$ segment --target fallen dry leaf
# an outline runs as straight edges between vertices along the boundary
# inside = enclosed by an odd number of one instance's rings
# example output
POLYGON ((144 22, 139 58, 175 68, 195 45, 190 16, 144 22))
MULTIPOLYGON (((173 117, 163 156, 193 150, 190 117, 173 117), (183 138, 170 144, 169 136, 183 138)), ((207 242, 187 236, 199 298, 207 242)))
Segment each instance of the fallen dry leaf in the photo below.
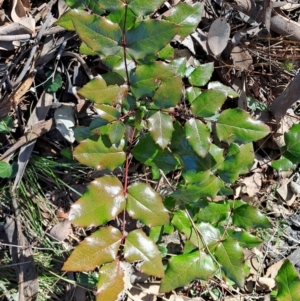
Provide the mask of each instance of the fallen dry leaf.
POLYGON ((68 238, 69 235, 72 231, 71 224, 69 220, 65 220, 61 222, 58 222, 50 231, 50 235, 55 238, 59 241, 63 241, 68 238))
POLYGON ((254 196, 260 191, 262 183, 261 174, 259 173, 254 173, 254 174, 248 177, 244 178, 244 179, 242 182, 243 186, 244 185, 242 190, 243 192, 248 194, 248 196, 252 197, 254 196))

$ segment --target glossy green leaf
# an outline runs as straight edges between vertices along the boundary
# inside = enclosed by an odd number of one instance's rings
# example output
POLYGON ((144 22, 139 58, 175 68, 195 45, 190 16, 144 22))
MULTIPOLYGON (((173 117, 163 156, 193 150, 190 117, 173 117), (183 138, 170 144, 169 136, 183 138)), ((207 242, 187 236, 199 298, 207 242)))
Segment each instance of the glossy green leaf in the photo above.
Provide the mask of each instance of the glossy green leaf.
POLYGON ((186 69, 187 61, 185 57, 180 57, 182 58, 175 59, 170 62, 170 65, 174 66, 176 70, 176 75, 180 75, 181 77, 185 77, 184 76, 186 69))
POLYGON ((155 92, 153 99, 153 101, 157 108, 164 109, 172 107, 175 107, 180 101, 182 97, 182 91, 183 87, 182 80, 180 76, 170 78, 162 82, 161 84, 155 92))
POLYGON ((220 148, 213 144, 211 144, 208 154, 203 158, 199 157, 190 145, 187 139, 184 131, 181 125, 177 121, 174 124, 174 133, 172 137, 170 148, 172 149, 173 153, 177 155, 182 163, 184 172, 191 171, 204 171, 209 170, 214 171, 221 165, 224 160, 223 153, 223 149, 220 148))
POLYGON ((201 235, 202 240, 203 240, 206 245, 219 241, 221 234, 219 229, 213 226, 209 223, 202 222, 197 224, 196 223, 197 228, 201 235))
POLYGON ((125 30, 129 30, 135 23, 137 18, 136 16, 129 7, 124 6, 124 7, 118 10, 111 13, 107 16, 107 19, 119 25, 119 26, 122 30, 125 28, 125 30), (123 23, 127 22, 126 23, 126 24, 123 23))
POLYGON ((167 45, 177 33, 179 28, 175 24, 168 22, 151 19, 138 23, 126 33, 126 45, 128 53, 131 57, 137 60, 145 58, 148 55, 152 55, 156 53, 167 45))
POLYGON ((190 184, 185 187, 181 188, 179 188, 171 195, 176 199, 178 199, 183 201, 186 203, 194 202, 201 198, 207 197, 214 198, 219 191, 224 185, 223 181, 219 179, 219 178, 212 174, 209 177, 203 181, 196 184, 190 184))
POLYGON ((97 54, 112 55, 117 54, 121 48, 119 44, 122 38, 122 32, 118 24, 112 22, 103 17, 98 16, 93 14, 89 14, 85 12, 81 12, 69 11, 57 22, 57 24, 69 30, 75 30, 83 42, 94 52, 99 53, 97 54), (69 21, 71 18, 71 22, 69 21))
POLYGON ((273 161, 271 162, 271 166, 278 171, 286 171, 291 170, 295 168, 296 168, 296 163, 294 163, 284 156, 282 156, 279 160, 273 161))
POLYGON ((223 91, 217 90, 207 90, 200 94, 197 98, 193 100, 191 107, 191 110, 193 114, 199 117, 209 117, 215 115, 221 107, 225 101, 226 99, 226 95, 223 91))
POLYGON ((197 251, 187 254, 179 255, 172 257, 169 261, 165 276, 161 281, 160 292, 168 292, 176 288, 187 285, 192 281, 196 279, 207 280, 212 277, 213 277, 217 270, 216 266, 212 258, 208 255, 203 252, 197 251))
POLYGON ((162 111, 158 111, 146 120, 148 120, 148 129, 152 138, 154 139, 155 143, 157 143, 162 149, 166 148, 170 141, 172 136, 173 131, 174 131, 172 118, 166 113, 160 112, 162 111))
POLYGON ((233 98, 239 97, 239 94, 236 92, 231 88, 222 84, 222 83, 216 81, 212 81, 208 83, 208 89, 219 90, 225 92, 228 97, 233 98))
POLYGON ((75 140, 79 142, 88 138, 92 136, 93 136, 93 134, 87 127, 83 126, 77 126, 73 128, 75 140))
POLYGON ((157 247, 155 243, 148 237, 146 235, 142 230, 138 229, 137 230, 131 231, 126 238, 124 249, 124 256, 127 261, 132 262, 138 261, 142 261, 140 268, 143 273, 157 277, 161 278, 164 277, 164 271, 160 252, 157 247))
POLYGON ((124 137, 125 131, 125 127, 124 123, 120 121, 117 121, 107 125, 100 128, 99 129, 100 134, 102 135, 104 134, 108 136, 111 143, 112 144, 119 143, 122 138, 124 137))
POLYGON ((197 27, 201 20, 202 14, 204 8, 204 4, 202 3, 197 3, 193 5, 190 5, 186 3, 178 3, 171 11, 171 15, 165 18, 165 19, 178 25, 180 25, 180 29, 178 33, 180 36, 182 40, 187 36, 192 33, 193 33, 196 27, 197 27))
POLYGON ((227 229, 226 231, 229 236, 234 239, 238 241, 241 247, 251 249, 255 247, 257 247, 262 244, 263 241, 257 237, 243 230, 239 231, 236 231, 232 229, 227 229))
POLYGON ((74 157, 81 163, 90 166, 99 170, 102 169, 106 169, 113 170, 123 164, 125 160, 125 153, 123 150, 123 146, 122 144, 117 147, 113 145, 107 145, 107 141, 104 140, 102 136, 98 137, 93 136, 83 141, 75 148, 74 153, 74 157))
POLYGON ((143 16, 152 13, 158 9, 165 1, 163 0, 154 0, 150 1, 146 0, 129 0, 128 2, 127 0, 128 6, 137 16, 143 16))
POLYGON ((87 8, 93 12, 93 13, 100 14, 104 13, 106 11, 113 11, 121 9, 125 4, 120 0, 98 0, 94 1, 88 0, 66 0, 66 3, 72 8, 82 9, 83 10, 87 8))
POLYGON ((169 44, 167 44, 163 49, 158 52, 158 58, 164 60, 172 60, 174 57, 174 48, 169 44))
POLYGON ((188 76, 188 80, 191 85, 198 86, 203 86, 207 84, 211 77, 214 69, 214 64, 212 63, 208 63, 199 66, 195 68, 195 70, 188 76))
POLYGON ((200 88, 194 87, 188 87, 186 90, 186 96, 190 104, 192 104, 192 103, 202 92, 200 88))
POLYGON ((103 176, 103 177, 96 179, 89 184, 87 190, 81 198, 71 206, 71 209, 69 215, 69 219, 72 223, 82 227, 97 226, 101 225, 115 218, 121 211, 125 209, 125 199, 121 182, 114 176, 103 176))
POLYGON ((284 134, 285 144, 286 142, 286 148, 288 152, 294 156, 299 158, 300 160, 300 124, 294 124, 290 129, 289 131, 284 134))
POLYGON ((177 167, 177 162, 174 157, 168 149, 163 150, 155 143, 153 139, 150 135, 146 135, 145 137, 140 139, 136 146, 132 149, 132 153, 135 158, 142 163, 148 166, 156 167, 162 170, 166 174, 177 167))
POLYGON ((245 279, 244 266, 243 253, 242 249, 238 243, 238 242, 231 238, 228 238, 218 244, 214 251, 214 255, 219 263, 220 263, 221 267, 224 272, 226 277, 227 277, 233 281, 240 287, 244 287, 244 277, 245 279))
POLYGON ((174 212, 172 220, 172 223, 180 232, 184 232, 186 229, 190 229, 191 225, 191 223, 185 211, 181 210, 176 210, 178 211, 174 212))
POLYGON ((96 122, 94 122, 94 125, 92 125, 94 120, 96 119, 96 118, 93 120, 89 127, 90 130, 95 129, 93 128, 99 127, 108 123, 116 120, 120 118, 121 114, 120 114, 119 110, 111 106, 107 105, 99 104, 95 104, 96 111, 99 117, 100 117, 102 121, 96 122))
POLYGON ((173 79, 175 76, 175 67, 169 65, 163 62, 154 62, 150 64, 142 65, 137 67, 135 71, 131 74, 130 78, 131 84, 131 91, 136 98, 138 99, 142 97, 152 97, 154 94, 154 92, 159 86, 164 81, 169 78, 173 79))
POLYGON ((140 220, 146 225, 151 228, 151 227, 156 226, 163 225, 169 222, 169 216, 168 212, 163 205, 161 196, 147 184, 141 183, 135 183, 128 187, 127 202, 126 209, 129 215, 136 219, 140 220))
POLYGON ((238 227, 240 227, 247 230, 253 228, 267 228, 271 227, 271 223, 269 222, 268 218, 258 211, 258 209, 254 207, 247 204, 238 207, 233 210, 233 224, 238 227))
POLYGON ((240 109, 227 109, 221 113, 218 119, 216 126, 216 131, 218 138, 222 141, 231 142, 246 143, 255 141, 261 139, 270 133, 269 127, 262 123, 261 121, 255 120, 251 117, 249 113, 240 109))
POLYGON ((252 166, 254 161, 254 155, 253 144, 251 143, 247 143, 249 144, 245 144, 240 147, 240 151, 234 155, 227 157, 218 170, 218 173, 222 180, 228 183, 233 183, 238 179, 239 175, 243 174, 248 172, 252 166))
POLYGON ((79 94, 84 97, 98 104, 106 104, 111 105, 122 104, 122 102, 127 93, 128 89, 126 86, 120 86, 122 87, 115 85, 111 86, 107 86, 105 81, 104 80, 99 78, 95 78, 88 83, 82 88, 78 91, 79 94))
POLYGON ((0 117, 0 134, 6 134, 10 132, 13 127, 13 119, 8 115, 4 115, 6 116, 0 117))
POLYGON ((276 300, 281 301, 299 301, 300 283, 300 279, 295 269, 289 260, 285 260, 283 264, 279 270, 277 275, 275 279, 278 289, 277 297, 276 300))
POLYGON ((198 213, 197 218, 202 221, 207 222, 214 224, 216 224, 227 219, 229 217, 230 213, 230 208, 229 204, 225 203, 210 203, 198 213))
POLYGON ((118 295, 123 291, 124 287, 124 279, 123 281, 124 274, 119 262, 117 260, 112 262, 104 265, 100 268, 99 274, 99 280, 97 284, 96 301, 103 301, 101 300, 110 301, 114 301, 118 299, 118 295))
POLYGON ((4 161, 0 161, 0 178, 6 178, 10 177, 12 173, 12 169, 11 165, 4 161))
POLYGON ((89 271, 93 270, 98 266, 112 261, 116 259, 119 248, 121 243, 122 235, 119 230, 113 227, 109 226, 101 229, 95 232, 90 236, 86 238, 77 246, 68 259, 65 263, 62 269, 66 271, 89 271))
POLYGON ((205 157, 207 154, 211 144, 210 137, 210 129, 203 123, 199 120, 192 118, 185 123, 185 129, 186 137, 189 143, 192 147, 195 152, 201 157, 205 157))

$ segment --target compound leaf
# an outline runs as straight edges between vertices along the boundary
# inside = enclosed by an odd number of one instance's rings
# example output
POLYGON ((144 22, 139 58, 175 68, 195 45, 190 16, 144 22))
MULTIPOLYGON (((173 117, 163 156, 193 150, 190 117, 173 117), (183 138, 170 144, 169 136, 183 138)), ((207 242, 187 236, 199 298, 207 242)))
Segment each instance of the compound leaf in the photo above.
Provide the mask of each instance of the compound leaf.
POLYGON ((165 276, 161 282, 160 292, 168 292, 176 288, 189 284, 193 280, 198 279, 207 280, 212 277, 213 277, 217 269, 215 264, 212 258, 208 255, 200 251, 196 251, 191 253, 181 255, 173 256, 169 261, 165 276))
POLYGON ((122 165, 125 159, 125 153, 123 150, 123 146, 121 143, 118 147, 107 142, 103 136, 97 137, 93 136, 83 141, 75 148, 74 153, 74 157, 81 163, 90 166, 99 170, 104 169, 114 170, 118 166, 122 165))
POLYGON ((261 139, 270 133, 269 127, 260 121, 255 120, 251 117, 249 113, 240 109, 227 109, 221 113, 218 119, 216 126, 216 132, 218 137, 221 141, 230 142, 246 143, 255 141, 261 139))
POLYGON ((99 78, 95 78, 88 83, 78 91, 80 95, 98 104, 105 104, 113 106, 117 104, 121 104, 128 91, 127 86, 121 86, 113 85, 107 86, 105 81, 99 78))
POLYGON ((125 209, 125 198, 123 192, 123 186, 117 177, 106 175, 91 182, 83 196, 76 202, 72 206, 69 215, 69 219, 75 224, 83 227, 96 226, 101 225, 115 218, 121 211, 125 209))
POLYGON ((136 219, 140 220, 146 225, 150 227, 156 226, 163 225, 169 222, 169 217, 168 212, 163 205, 161 196, 154 190, 148 185, 143 183, 135 183, 128 187, 127 202, 126 209, 129 215, 136 219))
POLYGON ((258 211, 258 209, 254 207, 247 204, 243 204, 243 205, 233 209, 233 223, 235 226, 243 228, 247 230, 253 228, 267 228, 271 227, 271 223, 269 222, 268 218, 258 211))
POLYGON ((197 120, 193 118, 190 118, 185 124, 185 129, 186 137, 189 143, 192 147, 195 152, 201 157, 205 157, 205 156, 208 152, 211 143, 210 138, 210 129, 203 123, 199 120, 197 120))
POLYGON ((152 116, 148 118, 148 122, 149 130, 151 136, 154 140, 162 149, 166 148, 170 141, 172 136, 173 131, 174 131, 172 118, 166 113, 160 111, 155 112, 152 116))
POLYGON ((285 260, 278 273, 275 279, 278 289, 277 297, 276 300, 281 301, 298 301, 299 299, 300 285, 300 280, 298 275, 295 269, 289 260, 285 260))
POLYGON ((199 117, 210 117, 216 114, 226 100, 226 93, 220 90, 207 90, 202 93, 195 99, 193 101, 191 106, 191 110, 193 114, 199 117))
POLYGON ((181 26, 178 35, 180 35, 182 41, 185 37, 194 32, 195 29, 201 20, 202 14, 203 9, 204 7, 203 3, 197 3, 193 5, 190 5, 186 3, 178 3, 171 11, 171 15, 165 19, 176 24, 181 26))
POLYGON ((68 259, 65 263, 62 269, 66 271, 89 271, 93 270, 98 266, 115 260, 121 243, 122 235, 119 230, 113 227, 109 226, 99 230, 95 232, 90 236, 86 238, 77 246, 68 259))
POLYGON ((146 236, 146 234, 142 230, 138 229, 137 230, 131 231, 126 238, 124 249, 124 256, 127 261, 132 262, 138 261, 142 261, 140 268, 143 273, 157 277, 161 278, 164 277, 164 271, 162 263, 161 254, 153 240, 146 236))
POLYGON ((152 55, 156 53, 167 45, 177 33, 180 28, 173 23, 151 19, 138 23, 126 33, 126 45, 128 53, 131 57, 137 60, 145 58, 148 55, 152 55))
POLYGON ((226 276, 227 277, 235 282, 238 286, 243 287, 244 285, 244 268, 243 253, 242 249, 238 243, 238 242, 231 238, 227 238, 218 244, 214 251, 214 254, 226 276))
POLYGON ((114 301, 118 299, 118 295, 123 291, 124 287, 124 279, 123 281, 124 274, 122 270, 118 261, 113 261, 113 262, 103 265, 100 270, 99 274, 100 274, 98 283, 97 284, 97 294, 96 292, 97 299, 95 300, 100 301, 104 300, 107 301, 114 301))

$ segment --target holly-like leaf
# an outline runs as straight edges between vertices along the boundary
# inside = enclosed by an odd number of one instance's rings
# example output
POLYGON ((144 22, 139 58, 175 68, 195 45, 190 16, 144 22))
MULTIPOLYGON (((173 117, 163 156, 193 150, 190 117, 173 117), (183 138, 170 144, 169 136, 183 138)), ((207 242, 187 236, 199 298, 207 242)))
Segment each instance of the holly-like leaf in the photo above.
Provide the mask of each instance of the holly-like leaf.
POLYGON ((133 58, 137 60, 142 59, 149 55, 153 55, 163 48, 169 43, 179 30, 179 27, 172 23, 166 21, 162 21, 151 19, 138 23, 126 33, 126 45, 128 54, 133 58))
POLYGON ((114 105, 118 104, 122 104, 122 102, 127 93, 128 89, 127 86, 119 86, 115 85, 107 86, 105 81, 104 80, 99 78, 95 78, 88 83, 78 91, 79 94, 84 97, 98 104, 106 104, 114 106, 114 105))
POLYGON ((102 14, 106 11, 110 12, 113 11, 121 9, 124 5, 123 1, 119 0, 92 0, 94 1, 88 0, 66 0, 66 3, 72 8, 82 9, 83 10, 87 8, 93 12, 94 13, 98 14, 102 14))
POLYGON ((245 143, 252 142, 261 139, 270 133, 269 127, 264 124, 260 121, 255 120, 251 117, 249 113, 240 109, 227 109, 221 113, 218 119, 216 126, 216 130, 218 138, 222 141, 228 142, 232 142, 245 143))
POLYGON ((244 287, 244 276, 245 278, 244 270, 243 251, 238 242, 231 238, 227 238, 218 244, 214 251, 215 256, 226 276, 233 281, 240 287, 244 287))
POLYGON ((286 150, 291 154, 296 157, 300 159, 300 124, 294 124, 290 129, 289 131, 284 134, 284 137, 286 145, 286 150))
POLYGON ((119 166, 122 165, 125 160, 125 152, 123 151, 123 147, 122 142, 118 147, 114 145, 106 145, 110 142, 107 143, 102 136, 96 137, 98 136, 93 136, 83 141, 75 148, 74 153, 74 157, 81 163, 90 166, 99 170, 102 169, 106 169, 113 170, 119 166))
POLYGON ((142 230, 138 229, 137 230, 131 231, 126 238, 124 249, 124 256, 127 261, 132 262, 138 261, 142 261, 140 268, 143 273, 157 277, 161 278, 164 277, 164 271, 162 263, 161 254, 156 245, 142 230))
POLYGON ((7 178, 11 176, 12 172, 13 172, 12 167, 11 165, 4 161, 0 161, 0 178, 7 178))
POLYGON ((257 237, 243 230, 239 231, 236 231, 232 229, 227 229, 227 234, 231 237, 239 242, 239 244, 241 247, 251 249, 255 247, 258 247, 263 241, 257 237))
POLYGON ((148 118, 148 123, 149 131, 151 136, 154 140, 162 149, 166 148, 170 141, 172 136, 173 131, 174 131, 172 118, 166 113, 160 111, 155 112, 152 116, 148 118))
POLYGON ((161 84, 155 92, 153 99, 154 104, 160 109, 164 109, 176 106, 181 99, 182 97, 182 91, 183 87, 182 80, 180 76, 175 76, 177 77, 170 78, 162 82, 161 84))
POLYGON ((181 26, 179 32, 177 33, 179 34, 182 40, 190 34, 193 33, 198 24, 200 23, 204 7, 204 3, 197 3, 193 5, 190 5, 186 3, 178 3, 171 11, 171 15, 165 18, 167 20, 181 26))
POLYGON ((43 86, 46 91, 46 92, 51 93, 57 92, 62 86, 62 78, 60 74, 56 73, 54 74, 54 78, 53 76, 53 72, 51 71, 47 71, 45 75, 46 75, 47 79, 48 78, 46 82, 44 82, 43 86))
POLYGON ((206 63, 208 64, 203 64, 195 68, 191 74, 189 74, 188 79, 188 80, 191 85, 198 86, 203 86, 207 84, 211 77, 214 69, 214 64, 212 63, 206 63))
POLYGON ((71 206, 71 209, 69 215, 69 220, 73 223, 82 227, 97 226, 101 225, 115 218, 121 211, 125 209, 125 198, 123 192, 123 186, 116 176, 104 176, 103 177, 96 179, 90 183, 87 190, 81 198, 71 206))
POLYGON ((277 275, 275 279, 278 289, 277 297, 276 300, 281 301, 298 301, 299 299, 300 285, 300 278, 292 264, 291 264, 289 260, 285 260, 283 264, 279 270, 277 275))
POLYGON ((239 97, 239 94, 233 90, 233 89, 228 86, 226 86, 219 82, 215 81, 210 81, 208 84, 208 89, 219 90, 225 92, 228 97, 233 98, 239 97))
POLYGON ((154 141, 150 135, 146 135, 145 137, 140 139, 137 145, 132 149, 132 153, 135 158, 139 161, 145 164, 145 165, 154 167, 162 170, 166 174, 177 167, 177 162, 174 157, 168 149, 162 150, 154 141))
POLYGON ((222 91, 218 90, 207 90, 200 94, 197 98, 193 100, 191 107, 191 110, 193 114, 199 117, 209 117, 215 115, 224 103, 226 99, 226 95, 227 94, 222 91))
POLYGON ((258 209, 254 207, 247 204, 238 207, 234 209, 233 210, 233 223, 235 226, 243 228, 247 230, 253 228, 267 228, 271 227, 271 223, 269 222, 268 218, 258 211, 258 209))
POLYGON ((118 24, 116 24, 108 20, 104 17, 101 17, 94 14, 89 14, 85 12, 81 11, 76 11, 72 10, 64 14, 57 23, 59 25, 69 30, 75 30, 83 42, 95 53, 106 55, 112 55, 116 54, 120 51, 121 47, 120 45, 122 37, 122 32, 118 24))
POLYGON ((111 144, 115 144, 120 142, 120 141, 124 136, 125 131, 125 127, 124 123, 120 121, 116 121, 105 126, 101 127, 98 129, 102 135, 104 134, 108 136, 111 143, 111 144))
POLYGON ((192 118, 187 121, 185 125, 185 129, 186 137, 189 143, 192 147, 195 152, 201 157, 205 157, 205 156, 208 152, 209 148, 211 144, 210 137, 210 129, 203 123, 199 120, 197 120, 193 118, 192 118))
POLYGON ((197 224, 196 223, 197 228, 201 235, 201 237, 205 244, 208 245, 216 242, 220 239, 221 235, 220 230, 209 223, 202 222, 197 224))
POLYGON ((219 175, 222 179, 223 180, 228 183, 233 183, 238 179, 239 175, 248 172, 251 167, 252 167, 254 159, 254 155, 253 144, 251 143, 247 143, 249 144, 245 144, 240 147, 240 151, 234 155, 227 157, 220 167, 219 166, 218 173, 219 175))
POLYGON ((194 202, 198 200, 201 198, 207 197, 214 198, 219 191, 224 185, 223 181, 211 173, 208 178, 205 179, 201 182, 196 183, 198 184, 190 184, 184 187, 180 188, 179 188, 171 195, 176 199, 178 199, 183 201, 187 203, 194 202))
POLYGON ((229 217, 230 211, 230 207, 228 203, 209 203, 208 205, 199 212, 197 216, 201 221, 208 222, 213 224, 217 224, 221 221, 225 220, 229 217))
POLYGON ((163 0, 154 0, 150 1, 146 0, 129 0, 128 2, 127 0, 128 6, 137 16, 143 16, 152 13, 158 9, 165 1, 163 0))
POLYGON ((200 251, 196 251, 188 254, 179 255, 171 257, 166 272, 165 277, 161 280, 160 292, 168 292, 176 288, 189 284, 193 280, 197 279, 206 280, 214 276, 217 270, 216 266, 212 258, 208 255, 200 251))
POLYGON ((186 90, 186 96, 190 104, 192 104, 192 103, 202 92, 200 88, 194 87, 188 87, 186 90))
POLYGON ((118 295, 123 291, 124 287, 124 279, 123 281, 124 274, 122 270, 118 261, 113 261, 113 262, 103 265, 100 270, 99 274, 99 280, 97 284, 97 294, 96 292, 97 299, 95 300, 100 301, 104 300, 107 301, 114 301, 118 299, 118 295))
POLYGON ((102 228, 83 240, 74 250, 71 255, 65 263, 62 269, 66 271, 89 271, 93 270, 98 266, 115 260, 121 243, 122 235, 119 230, 113 227, 109 226, 109 227, 102 228))
POLYGON ((154 190, 148 185, 143 183, 135 183, 128 187, 127 202, 126 209, 129 215, 135 219, 139 219, 146 225, 150 227, 156 226, 163 225, 169 222, 169 217, 168 212, 163 205, 161 196, 154 190))

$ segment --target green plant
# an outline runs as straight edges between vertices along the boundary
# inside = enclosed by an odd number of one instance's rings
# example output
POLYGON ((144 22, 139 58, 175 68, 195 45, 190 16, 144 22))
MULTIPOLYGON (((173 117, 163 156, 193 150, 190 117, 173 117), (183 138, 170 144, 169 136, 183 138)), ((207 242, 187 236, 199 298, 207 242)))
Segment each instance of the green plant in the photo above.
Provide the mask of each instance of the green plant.
POLYGON ((170 16, 160 20, 154 19, 153 14, 165 1, 160 0, 102 1, 92 2, 81 0, 76 1, 66 0, 72 9, 62 16, 57 24, 69 30, 76 31, 82 41, 80 52, 89 55, 98 55, 109 71, 86 84, 78 93, 93 102, 99 116, 93 120, 88 128, 79 127, 74 131, 79 144, 74 151, 74 157, 81 163, 100 170, 113 170, 122 167, 122 175, 105 175, 92 181, 84 195, 72 206, 69 217, 74 224, 83 227, 100 227, 75 248, 62 269, 70 271, 90 271, 100 266, 100 275, 97 287, 97 300, 115 300, 124 287, 121 261, 140 262, 140 270, 146 274, 162 278, 160 290, 166 292, 189 283, 193 279, 208 279, 215 277, 232 280, 237 286, 243 286, 247 270, 243 257, 242 249, 255 247, 262 241, 250 233, 252 229, 270 227, 270 222, 257 209, 239 200, 226 199, 225 195, 233 195, 231 185, 243 174, 248 172, 254 160, 253 142, 269 134, 269 128, 241 109, 230 109, 220 110, 228 97, 238 97, 234 91, 218 82, 209 82, 214 69, 213 63, 188 65, 186 58, 173 59, 173 49, 170 43, 176 34, 182 39, 194 31, 200 21, 204 4, 199 3, 192 5, 180 3, 173 8, 170 16), (131 180, 130 167, 135 161, 151 170, 152 180, 162 178, 166 181, 163 194, 141 179, 135 183, 131 180), (186 238, 183 253, 169 255, 160 244, 162 235, 178 231, 186 238), (148 236, 141 228, 126 232, 126 213, 134 219, 139 220, 151 230, 148 236), (120 214, 122 220, 120 229, 107 224, 120 214), (168 180, 168 175, 181 175, 179 184, 168 180), (223 197, 223 201, 213 202, 217 195, 223 197), (163 262, 167 265, 165 272, 163 262), (207 85, 207 89, 199 88, 207 85))

